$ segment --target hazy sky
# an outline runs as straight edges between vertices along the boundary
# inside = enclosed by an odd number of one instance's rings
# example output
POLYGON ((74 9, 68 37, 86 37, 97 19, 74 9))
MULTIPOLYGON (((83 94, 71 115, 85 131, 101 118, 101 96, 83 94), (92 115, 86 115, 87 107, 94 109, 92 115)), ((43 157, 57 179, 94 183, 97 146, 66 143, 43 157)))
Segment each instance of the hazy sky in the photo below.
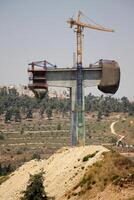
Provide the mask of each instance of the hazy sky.
MULTIPOLYGON (((70 29, 66 21, 69 17, 75 16, 78 10, 81 10, 84 14, 98 23, 107 27, 115 29, 115 33, 109 33, 87 29, 84 31, 84 60, 83 62, 84 66, 89 65, 89 63, 93 63, 102 58, 105 59, 112 59, 117 60, 121 68, 121 81, 119 90, 115 96, 118 97, 126 96, 132 100, 134 100, 134 24, 134 0, 0 0, 0 84, 28 84, 27 71, 28 63, 32 61, 42 60, 46 60, 59 66, 64 67, 72 66, 73 62, 73 53, 75 50, 75 36, 72 29, 70 29)), ((89 91, 99 94, 95 88, 89 89, 89 91)))

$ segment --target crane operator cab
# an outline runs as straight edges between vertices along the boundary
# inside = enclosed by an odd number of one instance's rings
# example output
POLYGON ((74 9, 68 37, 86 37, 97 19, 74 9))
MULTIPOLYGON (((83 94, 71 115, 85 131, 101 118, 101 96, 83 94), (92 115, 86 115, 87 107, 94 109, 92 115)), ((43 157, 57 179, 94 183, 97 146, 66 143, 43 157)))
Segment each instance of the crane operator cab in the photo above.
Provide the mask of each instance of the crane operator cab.
POLYGON ((117 62, 113 60, 99 60, 99 67, 103 68, 102 69, 102 76, 99 86, 98 84, 98 89, 103 92, 106 93, 115 94, 118 89, 120 81, 120 70, 119 66, 117 62))

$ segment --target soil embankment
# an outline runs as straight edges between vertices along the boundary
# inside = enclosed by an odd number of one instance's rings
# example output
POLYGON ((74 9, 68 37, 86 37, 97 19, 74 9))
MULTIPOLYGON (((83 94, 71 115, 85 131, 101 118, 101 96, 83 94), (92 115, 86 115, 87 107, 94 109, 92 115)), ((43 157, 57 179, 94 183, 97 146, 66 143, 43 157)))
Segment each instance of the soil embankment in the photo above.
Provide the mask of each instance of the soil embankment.
POLYGON ((22 166, 20 168, 10 175, 10 178, 1 185, 0 186, 0 199, 3 200, 19 200, 21 195, 21 192, 26 189, 27 184, 29 179, 29 175, 39 173, 41 170, 45 172, 45 179, 44 183, 46 192, 47 192, 48 196, 54 197, 58 200, 59 199, 69 190, 76 184, 78 183, 83 176, 87 168, 91 165, 97 161, 101 159, 101 156, 103 152, 108 151, 107 149, 101 146, 95 146, 91 145, 93 146, 78 147, 72 148, 63 148, 54 154, 47 160, 36 161, 34 160, 28 162, 22 166), (91 154, 95 155, 87 161, 83 163, 83 158, 91 154))
POLYGON ((9 179, 4 182, 0 186, 0 200, 20 200, 22 193, 26 188, 29 180, 30 174, 34 175, 40 172, 44 172, 44 183, 45 189, 47 196, 52 197, 56 200, 100 200, 98 199, 105 200, 127 200, 134 196, 133 186, 134 184, 134 178, 133 176, 134 172, 133 163, 129 160, 123 156, 115 152, 110 151, 103 146, 99 146, 91 145, 92 146, 78 147, 65 147, 59 150, 48 159, 46 160, 32 160, 26 163, 10 175, 9 179))

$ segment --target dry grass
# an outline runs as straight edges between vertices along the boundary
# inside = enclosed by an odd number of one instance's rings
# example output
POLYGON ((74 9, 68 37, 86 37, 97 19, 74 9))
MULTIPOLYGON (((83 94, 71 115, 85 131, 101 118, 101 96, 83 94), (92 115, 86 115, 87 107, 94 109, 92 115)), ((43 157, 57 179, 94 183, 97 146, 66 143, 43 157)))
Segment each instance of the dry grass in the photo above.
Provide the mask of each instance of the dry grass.
POLYGON ((79 197, 85 194, 86 193, 92 198, 99 192, 103 191, 106 187, 107 186, 111 184, 115 186, 116 187, 121 187, 119 188, 128 187, 134 185, 134 163, 130 160, 128 158, 124 157, 119 154, 115 152, 106 152, 102 154, 104 155, 102 160, 95 163, 95 164, 88 168, 85 174, 80 182, 76 185, 68 196, 70 199, 70 196, 79 196, 79 197))

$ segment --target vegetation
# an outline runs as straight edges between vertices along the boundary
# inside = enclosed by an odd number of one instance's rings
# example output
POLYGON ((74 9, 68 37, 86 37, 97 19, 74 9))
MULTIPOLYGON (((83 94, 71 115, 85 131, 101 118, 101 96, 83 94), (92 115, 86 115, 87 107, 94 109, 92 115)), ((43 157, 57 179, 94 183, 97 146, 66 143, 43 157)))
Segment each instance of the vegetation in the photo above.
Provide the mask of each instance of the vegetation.
POLYGON ((85 162, 89 160, 89 158, 92 158, 99 152, 97 151, 93 153, 88 155, 83 158, 83 162, 85 162))
POLYGON ((36 152, 32 155, 32 159, 35 159, 40 160, 41 158, 39 153, 37 152, 36 152))
POLYGON ((4 140, 5 138, 4 134, 1 132, 0 133, 0 140, 4 140))
POLYGON ((9 174, 10 173, 14 170, 14 168, 10 163, 8 164, 2 165, 0 162, 0 176, 4 176, 9 174))
POLYGON ((123 187, 127 187, 130 185, 132 186, 134 183, 134 169, 133 162, 129 159, 121 155, 114 151, 109 151, 111 152, 107 152, 103 153, 103 158, 102 160, 95 163, 94 165, 90 166, 89 167, 85 173, 85 174, 80 182, 74 187, 73 191, 69 196, 72 194, 73 195, 79 195, 77 196, 83 195, 87 192, 88 192, 88 196, 94 197, 92 195, 98 193, 96 192, 102 191, 110 184, 111 184, 117 187, 117 186, 123 188, 123 187), (78 193, 76 192, 79 191, 78 193))
POLYGON ((8 164, 1 164, 0 162, 0 185, 9 178, 9 174, 15 170, 15 166, 14 168, 10 163, 8 164))
POLYGON ((61 125, 60 122, 57 126, 57 130, 61 130, 61 125))
POLYGON ((30 177, 28 185, 26 189, 27 190, 23 192, 24 196, 20 199, 23 200, 48 200, 48 198, 45 192, 43 184, 43 174, 42 172, 34 175, 30 175, 30 177))
MULTIPOLYGON (((2 167, 6 167, 9 163, 13 166, 18 167, 26 161, 33 159, 47 158, 55 152, 59 148, 70 145, 71 142, 70 137, 70 121, 69 117, 70 111, 70 99, 59 99, 56 97, 50 99, 47 95, 42 99, 38 99, 29 97, 24 95, 20 96, 19 95, 14 88, 8 89, 5 87, 0 89, 0 139, 1 150, 0 151, 2 167)), ((133 111, 134 103, 127 100, 127 98, 117 99, 112 98, 107 96, 96 97, 90 94, 85 97, 86 115, 87 116, 85 120, 86 128, 86 145, 93 144, 102 144, 113 143, 115 144, 118 138, 110 133, 110 125, 116 115, 110 113, 113 112, 124 112, 125 114, 118 113, 122 116, 119 121, 115 126, 115 130, 120 134, 125 135, 125 143, 129 145, 129 144, 133 144, 133 115, 132 117, 133 111), (111 116, 106 120, 102 120, 104 116, 108 116, 108 112, 111 116), (99 116, 97 121, 97 115, 99 116), (125 109, 122 107, 125 106, 125 109), (106 110, 105 105, 107 108, 106 110)), ((132 151, 133 148, 126 147, 126 150, 132 151)), ((117 149, 122 152, 122 149, 117 149)), ((87 160, 91 158, 86 157, 87 160)))
MULTIPOLYGON (((33 113, 35 111, 39 111, 41 118, 45 112, 49 120, 52 116, 54 111, 60 112, 64 116, 70 109, 70 100, 68 99, 61 100, 56 97, 50 98, 49 98, 47 94, 43 99, 38 99, 29 97, 24 95, 21 96, 20 97, 15 88, 9 89, 5 87, 4 87, 0 89, 0 115, 4 114, 5 122, 7 123, 13 120, 17 122, 21 121, 22 116, 24 116, 27 118, 33 118, 33 113)), ((100 97, 96 97, 90 93, 89 95, 85 97, 85 108, 86 112, 98 112, 98 121, 100 121, 101 120, 103 115, 107 117, 108 117, 111 112, 122 112, 127 113, 130 115, 134 115, 134 102, 130 102, 127 98, 128 97, 122 97, 121 99, 117 99, 110 96, 104 97, 103 95, 100 97)))

